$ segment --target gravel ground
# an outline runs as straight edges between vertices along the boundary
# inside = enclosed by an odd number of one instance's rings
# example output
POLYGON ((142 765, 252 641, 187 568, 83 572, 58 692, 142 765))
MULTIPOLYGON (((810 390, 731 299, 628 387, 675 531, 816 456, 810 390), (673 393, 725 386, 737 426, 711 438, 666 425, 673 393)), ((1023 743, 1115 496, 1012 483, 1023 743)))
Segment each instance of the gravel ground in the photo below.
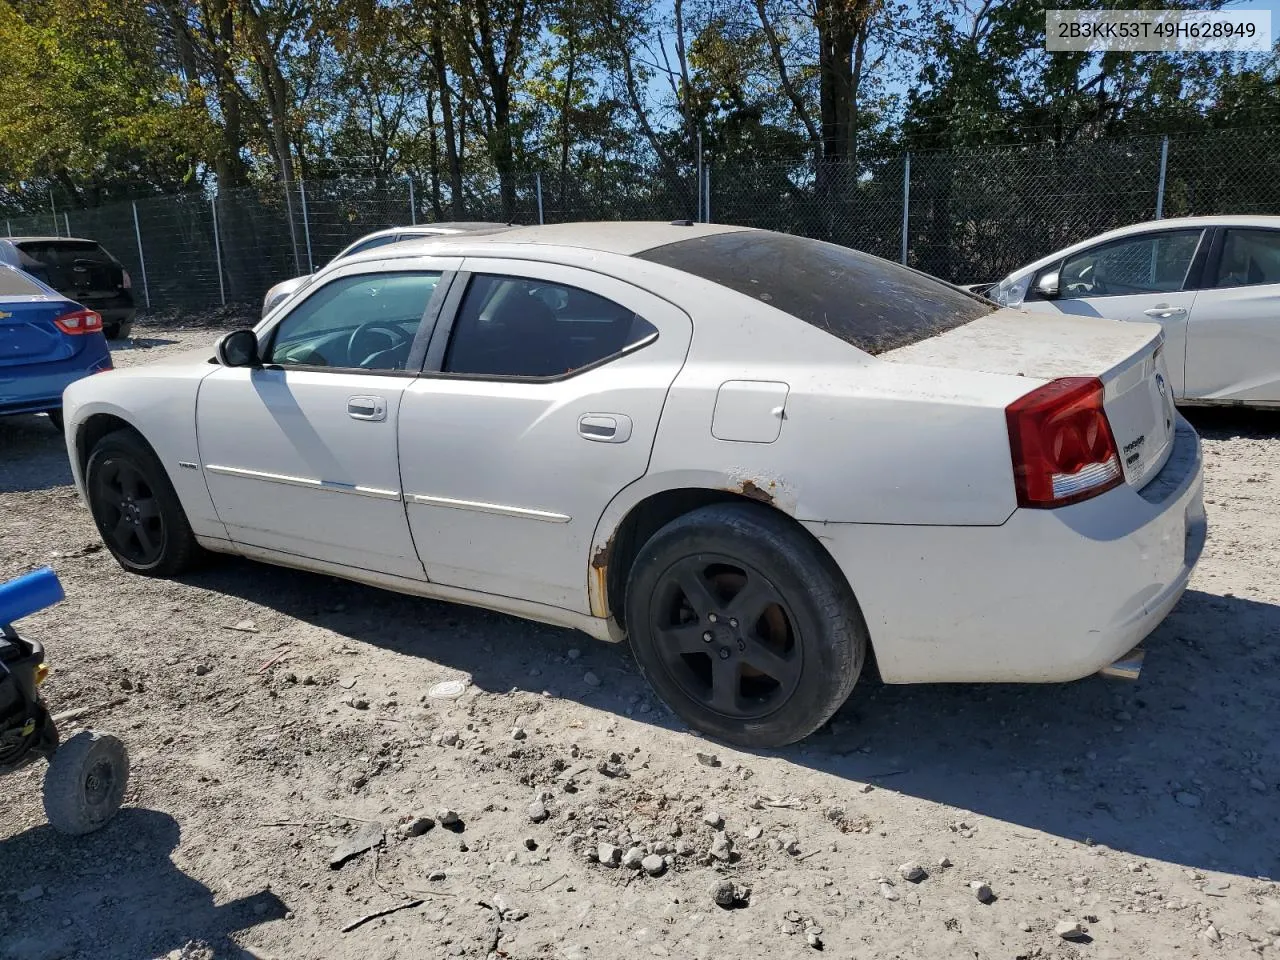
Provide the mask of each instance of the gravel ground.
MULTIPOLYGON (((1205 437, 1210 544, 1188 594, 1147 643, 1147 666, 1137 684, 1091 679, 1068 685, 888 687, 865 681, 830 726, 795 748, 754 754, 699 740, 652 698, 625 649, 511 618, 223 557, 172 583, 125 575, 106 553, 73 489, 60 440, 42 417, 0 420, 0 580, 49 562, 64 580, 68 601, 22 624, 46 643, 54 670, 45 690, 55 711, 93 704, 92 724, 124 738, 134 761, 125 811, 96 835, 64 839, 45 825, 39 801, 42 763, 6 779, 0 819, 0 958, 186 958, 633 957, 799 957, 819 950, 854 958, 1280 957, 1280 804, 1280 580, 1275 573, 1280 516, 1280 419, 1203 413, 1194 418, 1205 437), (469 682, 460 699, 433 699, 432 685, 457 678, 469 682), (397 906, 405 908, 342 931, 361 917, 397 906)), ((214 340, 215 330, 140 327, 120 366, 214 340)))

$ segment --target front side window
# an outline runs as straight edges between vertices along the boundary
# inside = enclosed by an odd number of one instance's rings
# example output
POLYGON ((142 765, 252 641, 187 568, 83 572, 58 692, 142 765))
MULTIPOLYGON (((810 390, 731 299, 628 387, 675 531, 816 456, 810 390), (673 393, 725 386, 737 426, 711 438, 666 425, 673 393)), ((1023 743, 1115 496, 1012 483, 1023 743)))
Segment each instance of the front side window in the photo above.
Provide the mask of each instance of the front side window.
POLYGON ((1076 254, 1065 261, 1060 271, 1059 288, 1061 298, 1080 298, 1176 292, 1182 290, 1201 237, 1200 229, 1162 232, 1117 241, 1076 254))
POLYGON ((292 310, 270 334, 264 362, 284 366, 299 365, 377 370, 404 370, 418 329, 442 274, 438 271, 369 274, 339 278, 323 286, 292 310))
POLYGON ((634 348, 657 334, 656 328, 632 311, 596 294, 575 287, 533 279, 477 274, 471 281, 454 324, 443 372, 481 376, 544 378, 562 376, 634 348))
POLYGON ((1280 283, 1280 231, 1263 230, 1229 229, 1226 233, 1222 254, 1213 283, 1214 287, 1229 287, 1280 283))

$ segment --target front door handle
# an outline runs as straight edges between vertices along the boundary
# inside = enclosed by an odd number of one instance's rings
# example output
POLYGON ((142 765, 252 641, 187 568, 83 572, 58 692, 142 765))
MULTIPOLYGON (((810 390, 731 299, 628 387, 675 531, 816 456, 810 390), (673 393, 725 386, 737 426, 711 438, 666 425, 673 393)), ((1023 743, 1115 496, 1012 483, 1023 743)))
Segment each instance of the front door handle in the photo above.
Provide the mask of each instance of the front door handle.
POLYGON ((1159 319, 1166 319, 1184 316, 1187 312, 1185 308, 1179 307, 1171 307, 1167 305, 1159 305, 1143 311, 1144 315, 1159 319))
POLYGON ((385 398, 373 396, 353 396, 348 399, 347 406, 348 416, 354 419, 372 421, 384 421, 387 416, 387 402, 385 398))
POLYGON ((583 438, 599 442, 620 443, 627 441, 631 435, 633 423, 630 417, 620 414, 585 414, 578 419, 578 432, 583 438))

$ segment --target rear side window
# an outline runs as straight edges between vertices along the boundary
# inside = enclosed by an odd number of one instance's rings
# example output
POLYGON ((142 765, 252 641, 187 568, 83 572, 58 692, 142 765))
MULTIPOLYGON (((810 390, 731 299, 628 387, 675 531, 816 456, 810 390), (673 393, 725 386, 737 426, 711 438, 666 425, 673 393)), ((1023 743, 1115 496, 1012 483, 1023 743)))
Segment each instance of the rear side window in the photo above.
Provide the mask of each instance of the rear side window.
POLYGON ((114 258, 98 244, 92 241, 68 240, 34 240, 14 243, 24 258, 42 265, 60 267, 72 267, 77 260, 91 259, 114 263, 114 258))
POLYGON ((922 273, 858 251, 825 242, 768 232, 737 231, 675 242, 640 253, 637 257, 687 272, 764 302, 873 355, 922 341, 993 312, 997 306, 922 273))
POLYGON ((0 297, 7 296, 48 296, 48 291, 17 270, 0 266, 0 297))
POLYGON ((1224 287, 1280 283, 1280 231, 1260 230, 1228 229, 1226 233, 1224 247, 1213 286, 1224 287))
POLYGON ((633 311, 591 292, 563 284, 526 278, 476 274, 471 281, 454 325, 443 372, 472 376, 532 378, 560 377, 626 352, 656 337, 657 329, 633 311))

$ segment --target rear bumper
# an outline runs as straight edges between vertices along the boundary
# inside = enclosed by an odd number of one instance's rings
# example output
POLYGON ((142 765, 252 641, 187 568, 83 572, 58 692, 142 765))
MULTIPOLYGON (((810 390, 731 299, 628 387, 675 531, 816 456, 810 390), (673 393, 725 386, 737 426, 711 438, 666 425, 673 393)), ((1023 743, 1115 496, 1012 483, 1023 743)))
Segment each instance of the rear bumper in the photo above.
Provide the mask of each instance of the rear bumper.
POLYGON ((86 344, 79 354, 66 360, 23 367, 0 367, 0 415, 43 412, 61 409, 63 392, 71 383, 97 372, 111 368, 111 358, 105 339, 99 334, 92 334, 93 342, 86 344))
POLYGON ((1204 546, 1206 535, 1200 441, 1192 428, 1180 418, 1169 462, 1141 492, 1125 487, 1059 510, 1018 510, 1000 527, 935 527, 806 523, 848 576, 868 624, 880 672, 887 682, 1049 682, 1073 680, 1096 672, 1133 648, 1163 620, 1183 593, 1204 546))

